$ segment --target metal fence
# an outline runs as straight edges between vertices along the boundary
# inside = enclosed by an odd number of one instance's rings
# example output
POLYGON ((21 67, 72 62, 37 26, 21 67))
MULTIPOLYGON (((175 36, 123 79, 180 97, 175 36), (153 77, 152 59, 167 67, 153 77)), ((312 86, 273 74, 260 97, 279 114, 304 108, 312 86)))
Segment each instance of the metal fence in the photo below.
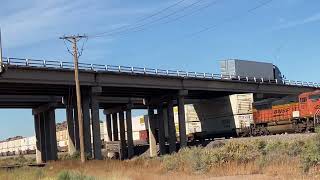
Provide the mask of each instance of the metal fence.
MULTIPOLYGON (((235 81, 246 82, 263 83, 276 84, 297 86, 312 87, 320 88, 320 83, 308 82, 303 81, 281 80, 271 80, 262 78, 254 77, 247 77, 239 76, 225 75, 210 73, 192 72, 176 70, 168 70, 149 68, 133 67, 125 66, 103 65, 97 64, 79 63, 79 70, 85 71, 102 72, 124 73, 129 74, 139 74, 169 77, 191 78, 204 79, 218 80, 235 81)), ((20 58, 2 58, 3 64, 8 67, 25 67, 47 69, 54 69, 73 70, 74 66, 73 62, 54 61, 48 60, 22 59, 20 58)))

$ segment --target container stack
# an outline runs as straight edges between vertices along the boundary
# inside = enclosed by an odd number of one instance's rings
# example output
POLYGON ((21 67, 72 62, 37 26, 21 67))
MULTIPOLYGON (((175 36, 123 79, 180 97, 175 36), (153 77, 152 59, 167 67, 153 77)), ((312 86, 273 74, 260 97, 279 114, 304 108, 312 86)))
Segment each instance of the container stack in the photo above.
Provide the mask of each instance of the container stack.
POLYGON ((203 134, 215 136, 225 136, 236 135, 241 129, 245 127, 249 127, 253 120, 252 112, 253 94, 249 93, 250 94, 237 94, 214 99, 208 100, 203 101, 196 104, 191 105, 187 105, 186 110, 186 117, 187 127, 189 127, 189 133, 202 132, 203 134), (191 131, 194 130, 194 132, 191 131))

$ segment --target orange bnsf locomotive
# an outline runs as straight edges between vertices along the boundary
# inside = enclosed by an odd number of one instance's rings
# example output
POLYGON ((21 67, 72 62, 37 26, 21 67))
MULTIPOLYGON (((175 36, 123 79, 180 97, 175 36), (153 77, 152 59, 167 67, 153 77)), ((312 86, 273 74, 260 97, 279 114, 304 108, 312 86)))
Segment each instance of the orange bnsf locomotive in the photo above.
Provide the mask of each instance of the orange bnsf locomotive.
POLYGON ((297 96, 290 96, 280 99, 269 99, 253 103, 253 118, 254 122, 251 126, 250 130, 250 134, 254 136, 267 135, 271 134, 284 133, 294 133, 309 132, 313 132, 315 128, 320 122, 320 90, 316 91, 303 93, 297 96))

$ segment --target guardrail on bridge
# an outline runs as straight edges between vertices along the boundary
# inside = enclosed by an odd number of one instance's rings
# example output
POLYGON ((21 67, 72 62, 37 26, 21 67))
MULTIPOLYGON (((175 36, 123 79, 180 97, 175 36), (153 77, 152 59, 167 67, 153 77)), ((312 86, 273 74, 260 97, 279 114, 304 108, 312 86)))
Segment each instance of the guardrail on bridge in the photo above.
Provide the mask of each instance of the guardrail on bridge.
MULTIPOLYGON (((79 70, 87 71, 102 72, 124 73, 129 74, 140 74, 160 76, 171 77, 191 78, 206 79, 218 80, 239 81, 245 82, 264 83, 275 84, 288 85, 309 87, 313 87, 320 88, 320 83, 308 82, 303 81, 281 80, 272 80, 254 77, 247 77, 239 76, 225 75, 210 73, 194 72, 175 70, 168 70, 149 68, 133 67, 125 66, 103 65, 97 64, 79 63, 79 70)), ((8 67, 12 66, 17 67, 29 67, 49 69, 56 69, 73 70, 74 66, 73 62, 69 62, 46 60, 25 59, 17 58, 8 58, 2 58, 2 64, 8 67)))

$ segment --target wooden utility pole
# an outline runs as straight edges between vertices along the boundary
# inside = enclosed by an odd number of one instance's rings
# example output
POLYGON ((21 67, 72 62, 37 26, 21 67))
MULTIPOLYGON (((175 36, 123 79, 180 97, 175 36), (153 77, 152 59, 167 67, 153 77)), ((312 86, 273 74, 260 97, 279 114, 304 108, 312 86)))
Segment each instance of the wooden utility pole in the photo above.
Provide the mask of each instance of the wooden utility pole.
POLYGON ((73 56, 74 62, 75 81, 76 87, 77 108, 78 115, 79 129, 80 149, 80 153, 81 161, 83 164, 86 160, 84 146, 84 142, 83 115, 82 111, 81 94, 79 78, 78 65, 78 59, 82 52, 79 53, 78 49, 77 42, 84 38, 87 38, 87 36, 72 35, 74 36, 64 36, 59 39, 66 40, 72 44, 73 51, 72 52, 68 50, 73 56))

